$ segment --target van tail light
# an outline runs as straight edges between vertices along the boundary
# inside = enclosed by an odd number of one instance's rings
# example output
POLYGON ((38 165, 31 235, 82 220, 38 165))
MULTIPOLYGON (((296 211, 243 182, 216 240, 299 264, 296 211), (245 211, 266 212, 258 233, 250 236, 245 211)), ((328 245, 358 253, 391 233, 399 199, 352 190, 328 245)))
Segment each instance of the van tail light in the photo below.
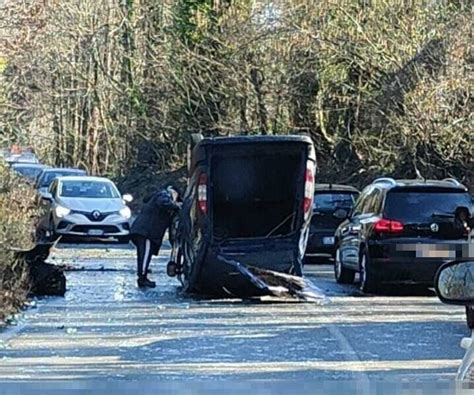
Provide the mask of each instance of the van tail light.
POLYGON ((305 176, 305 186, 304 193, 303 208, 305 219, 307 219, 312 210, 314 195, 315 178, 314 173, 314 165, 312 161, 307 161, 305 176))
POLYGON ((384 219, 382 218, 376 222, 374 228, 376 232, 381 233, 389 233, 394 234, 403 232, 404 228, 404 226, 401 222, 392 220, 384 219))
POLYGON ((206 173, 201 173, 198 180, 198 205, 199 209, 203 214, 207 214, 208 210, 207 197, 207 184, 208 178, 206 173))

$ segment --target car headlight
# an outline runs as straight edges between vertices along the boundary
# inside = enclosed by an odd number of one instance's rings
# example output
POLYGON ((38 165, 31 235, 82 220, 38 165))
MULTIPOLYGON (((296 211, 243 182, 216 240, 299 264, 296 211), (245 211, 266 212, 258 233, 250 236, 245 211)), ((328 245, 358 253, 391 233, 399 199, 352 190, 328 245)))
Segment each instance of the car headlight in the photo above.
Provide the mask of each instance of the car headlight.
POLYGON ((55 209, 56 216, 59 218, 62 218, 70 214, 71 210, 65 207, 61 206, 57 206, 55 209))
POLYGON ((124 207, 119 211, 120 215, 126 219, 130 219, 131 215, 131 211, 129 207, 124 207))

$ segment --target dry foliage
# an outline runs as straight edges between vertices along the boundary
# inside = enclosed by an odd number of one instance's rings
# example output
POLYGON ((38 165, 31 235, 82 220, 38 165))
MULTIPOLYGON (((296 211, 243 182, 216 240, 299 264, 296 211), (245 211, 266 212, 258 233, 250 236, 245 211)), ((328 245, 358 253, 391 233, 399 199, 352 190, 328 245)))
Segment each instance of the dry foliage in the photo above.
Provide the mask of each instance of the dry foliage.
POLYGON ((0 322, 24 303, 29 288, 28 273, 27 269, 21 261, 16 260, 11 248, 29 249, 33 247, 33 236, 34 222, 38 215, 38 212, 34 205, 35 192, 19 178, 12 173, 4 164, 0 162, 0 322))
POLYGON ((266 133, 270 134, 309 133, 313 137, 319 157, 321 180, 363 184, 376 175, 443 177, 453 176, 473 185, 473 98, 472 9, 469 1, 327 1, 277 0, 272 2, 253 0, 126 0, 75 0, 61 1, 15 0, 7 2, 2 11, 3 50, 6 61, 3 76, 3 110, 0 130, 11 140, 30 140, 57 164, 82 165, 94 173, 124 175, 134 168, 170 169, 183 164, 188 133, 199 131, 209 135, 266 133))

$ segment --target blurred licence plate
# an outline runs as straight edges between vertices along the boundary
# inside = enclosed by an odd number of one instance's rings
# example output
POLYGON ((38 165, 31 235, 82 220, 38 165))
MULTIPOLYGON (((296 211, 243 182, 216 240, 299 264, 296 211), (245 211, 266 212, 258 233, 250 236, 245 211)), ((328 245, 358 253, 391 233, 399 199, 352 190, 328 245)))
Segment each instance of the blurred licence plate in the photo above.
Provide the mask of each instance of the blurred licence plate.
POLYGON ((99 229, 91 229, 88 231, 88 235, 93 236, 102 236, 104 233, 104 231, 99 229))
POLYGON ((446 243, 432 244, 425 244, 421 243, 415 244, 403 244, 396 245, 396 250, 409 253, 417 258, 435 258, 456 259, 456 251, 462 251, 462 245, 450 244, 446 243))
POLYGON ((322 241, 324 243, 322 244, 329 245, 334 245, 335 241, 335 238, 333 237, 323 237, 322 241))

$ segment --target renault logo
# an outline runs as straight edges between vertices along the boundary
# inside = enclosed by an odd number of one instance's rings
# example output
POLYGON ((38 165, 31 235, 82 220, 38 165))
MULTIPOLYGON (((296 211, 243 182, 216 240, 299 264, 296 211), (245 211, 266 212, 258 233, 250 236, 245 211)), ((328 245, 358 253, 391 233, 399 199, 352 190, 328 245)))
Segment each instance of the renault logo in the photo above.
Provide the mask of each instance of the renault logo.
POLYGON ((101 214, 99 211, 96 210, 92 212, 92 217, 96 220, 98 220, 100 218, 101 214))
POLYGON ((430 227, 431 231, 435 233, 439 231, 439 227, 438 224, 434 223, 432 223, 430 227))

